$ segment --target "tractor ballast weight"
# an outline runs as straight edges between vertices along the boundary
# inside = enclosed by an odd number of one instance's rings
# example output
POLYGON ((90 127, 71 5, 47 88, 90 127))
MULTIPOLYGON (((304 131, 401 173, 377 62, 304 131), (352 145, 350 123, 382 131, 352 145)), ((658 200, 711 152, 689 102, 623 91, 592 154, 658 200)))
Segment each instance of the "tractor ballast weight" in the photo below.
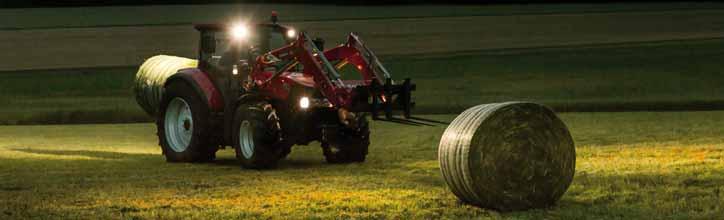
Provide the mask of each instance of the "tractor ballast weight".
POLYGON ((306 32, 298 32, 276 23, 276 14, 271 22, 241 29, 231 26, 215 24, 195 26, 200 33, 198 64, 192 67, 186 58, 159 56, 150 58, 140 68, 136 78, 136 96, 139 103, 148 113, 156 117, 159 142, 168 162, 195 162, 213 160, 218 149, 231 145, 245 168, 270 168, 289 153, 293 145, 304 145, 319 140, 328 163, 361 162, 365 160, 369 143, 369 128, 365 115, 370 112, 375 120, 382 111, 388 119, 393 118, 393 111, 399 110, 408 118, 414 105, 412 94, 416 87, 409 78, 396 83, 377 57, 360 39, 357 34, 351 33, 344 44, 325 50, 322 39, 311 39, 306 32), (361 80, 343 80, 338 71, 347 64, 354 66, 361 76, 361 80), (169 63, 164 67, 148 67, 156 63, 169 63))

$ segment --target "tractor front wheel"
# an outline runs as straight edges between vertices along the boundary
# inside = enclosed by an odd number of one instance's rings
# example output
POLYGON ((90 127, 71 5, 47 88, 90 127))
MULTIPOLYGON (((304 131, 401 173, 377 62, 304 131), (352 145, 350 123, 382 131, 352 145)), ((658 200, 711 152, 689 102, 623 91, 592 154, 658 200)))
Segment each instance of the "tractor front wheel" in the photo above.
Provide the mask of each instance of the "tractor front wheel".
POLYGON ((234 119, 233 143, 237 158, 245 168, 260 169, 272 168, 276 166, 277 162, 280 159, 281 149, 275 145, 278 143, 281 132, 277 116, 271 104, 263 101, 247 103, 240 104, 237 110, 234 119))
POLYGON ((159 116, 156 121, 159 144, 168 162, 208 162, 213 160, 218 149, 211 141, 211 130, 208 124, 209 118, 209 110, 206 104, 190 85, 182 81, 170 82, 166 87, 161 102, 159 116))
POLYGON ((327 162, 330 163, 341 163, 364 162, 368 152, 368 148, 370 143, 369 136, 370 133, 368 123, 365 117, 359 117, 354 120, 358 123, 354 128, 344 127, 344 126, 335 133, 330 135, 329 139, 322 143, 323 152, 327 162))

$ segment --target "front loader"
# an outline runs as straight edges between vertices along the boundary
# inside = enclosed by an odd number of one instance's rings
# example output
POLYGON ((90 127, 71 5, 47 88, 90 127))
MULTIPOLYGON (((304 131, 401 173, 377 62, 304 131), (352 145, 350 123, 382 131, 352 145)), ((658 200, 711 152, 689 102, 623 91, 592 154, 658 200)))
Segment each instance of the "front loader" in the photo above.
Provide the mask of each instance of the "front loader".
POLYGON ((356 34, 350 34, 345 44, 324 50, 324 40, 313 39, 307 34, 278 24, 274 13, 271 22, 249 26, 241 24, 215 24, 195 25, 200 34, 199 52, 197 61, 176 57, 155 57, 146 61, 137 74, 136 100, 149 113, 156 117, 157 132, 163 153, 169 162, 204 162, 213 160, 217 150, 229 145, 235 149, 237 158, 246 168, 270 168, 289 154, 293 145, 306 145, 314 141, 320 141, 326 160, 330 163, 364 162, 368 151, 370 132, 366 114, 377 120, 382 113, 387 120, 393 118, 393 112, 401 111, 404 117, 409 117, 414 104, 411 93, 416 88, 410 79, 394 81, 385 67, 356 34), (359 76, 357 80, 344 80, 340 71, 354 69, 359 76))

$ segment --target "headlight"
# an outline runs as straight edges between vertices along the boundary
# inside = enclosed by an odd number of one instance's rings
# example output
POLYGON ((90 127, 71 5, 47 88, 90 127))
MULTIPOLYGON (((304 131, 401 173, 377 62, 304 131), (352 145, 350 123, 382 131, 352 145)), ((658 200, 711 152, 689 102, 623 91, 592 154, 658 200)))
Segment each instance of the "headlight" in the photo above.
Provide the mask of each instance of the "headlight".
POLYGON ((249 31, 247 27, 245 25, 241 24, 236 24, 231 27, 231 35, 233 39, 237 40, 241 40, 246 39, 249 33, 249 31))
POLYGON ((286 33, 287 37, 290 38, 295 38, 296 36, 296 31, 292 29, 289 29, 286 33))
POLYGON ((299 102, 300 107, 303 109, 307 109, 310 105, 310 101, 308 97, 302 97, 299 102))

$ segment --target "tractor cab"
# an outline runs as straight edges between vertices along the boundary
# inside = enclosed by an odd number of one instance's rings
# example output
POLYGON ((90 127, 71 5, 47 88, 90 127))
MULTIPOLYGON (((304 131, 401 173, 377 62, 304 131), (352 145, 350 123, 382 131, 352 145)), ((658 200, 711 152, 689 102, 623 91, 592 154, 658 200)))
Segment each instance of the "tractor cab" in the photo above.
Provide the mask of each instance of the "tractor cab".
MULTIPOLYGON (((248 89, 254 80, 251 75, 257 58, 275 49, 291 44, 296 38, 296 33, 293 29, 277 24, 274 14, 271 22, 253 25, 239 23, 233 24, 202 24, 194 26, 200 34, 198 61, 198 68, 209 75, 212 82, 226 100, 235 100, 242 93, 248 89)), ((231 112, 236 107, 231 103, 225 103, 224 112, 231 112)))
POLYGON ((296 32, 292 29, 273 23, 271 24, 260 24, 252 26, 247 26, 243 24, 228 25, 212 24, 208 24, 196 25, 196 29, 200 32, 199 59, 199 65, 200 69, 211 72, 223 71, 228 73, 234 71, 234 65, 238 74, 241 67, 254 61, 256 57, 264 54, 276 48, 279 48, 291 43, 296 36, 296 32))

